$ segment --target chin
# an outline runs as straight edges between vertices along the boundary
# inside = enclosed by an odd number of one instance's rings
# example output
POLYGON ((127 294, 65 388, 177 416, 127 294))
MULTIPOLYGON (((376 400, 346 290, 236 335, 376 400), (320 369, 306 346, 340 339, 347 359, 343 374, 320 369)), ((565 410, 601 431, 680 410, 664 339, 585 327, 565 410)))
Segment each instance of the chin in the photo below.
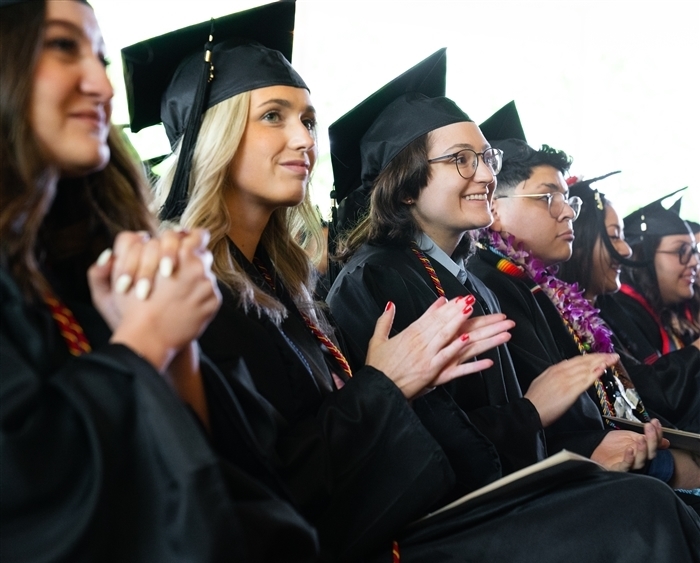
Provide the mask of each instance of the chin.
POLYGON ((109 162, 109 153, 108 149, 105 155, 103 153, 96 155, 92 158, 68 161, 61 165, 61 173, 62 177, 67 177, 72 178, 84 176, 101 170, 105 168, 109 162))

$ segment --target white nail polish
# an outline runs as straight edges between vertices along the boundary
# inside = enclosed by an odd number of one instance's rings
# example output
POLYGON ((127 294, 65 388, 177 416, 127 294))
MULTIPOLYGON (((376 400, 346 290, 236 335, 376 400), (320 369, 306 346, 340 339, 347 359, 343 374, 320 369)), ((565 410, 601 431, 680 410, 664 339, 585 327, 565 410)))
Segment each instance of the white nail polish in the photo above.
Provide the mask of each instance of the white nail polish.
POLYGON ((101 267, 107 264, 107 263, 110 259, 112 255, 112 250, 111 248, 107 248, 100 254, 96 262, 97 266, 101 267))
POLYGON ((119 294, 125 294, 130 287, 132 282, 132 277, 127 274, 122 274, 117 280, 115 284, 115 292, 119 294))
POLYGON ((172 275, 174 267, 173 260, 169 257, 166 256, 161 259, 159 265, 159 272, 162 277, 168 278, 172 275))
POLYGON ((143 301, 146 300, 150 292, 151 286, 150 281, 146 278, 142 278, 136 283, 135 288, 135 294, 138 299, 143 301))

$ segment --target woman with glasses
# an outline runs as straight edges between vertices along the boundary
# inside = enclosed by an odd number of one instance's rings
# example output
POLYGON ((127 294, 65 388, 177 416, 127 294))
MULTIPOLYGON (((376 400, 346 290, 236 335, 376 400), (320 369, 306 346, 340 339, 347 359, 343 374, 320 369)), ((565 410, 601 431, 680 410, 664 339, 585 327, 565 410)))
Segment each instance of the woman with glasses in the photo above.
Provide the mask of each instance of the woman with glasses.
MULTIPOLYGON (((579 181, 571 185, 570 193, 581 198, 585 202, 576 224, 576 232, 571 259, 561 264, 558 274, 559 278, 569 283, 577 283, 585 298, 593 305, 597 306, 603 296, 620 291, 620 272, 623 267, 633 268, 639 265, 631 259, 632 251, 625 238, 625 226, 608 198, 590 185, 607 176, 590 180, 579 181)), ((613 344, 647 408, 682 430, 700 433, 700 338, 693 341, 691 345, 663 355, 652 363, 646 364, 634 357, 616 334, 612 334, 613 344)), ((634 337, 635 345, 640 346, 639 339, 646 339, 645 334, 641 332, 634 337)), ((629 329, 623 332, 629 340, 629 329)))
MULTIPOLYGON (((440 75, 434 60, 423 69, 420 65, 400 76, 346 114, 330 128, 336 192, 361 183, 371 199, 365 218, 341 240, 338 255, 345 264, 327 298, 334 317, 347 336, 352 361, 359 362, 365 356, 372 333, 372 320, 387 299, 396 304, 397 313, 393 326, 398 330, 414 321, 437 296, 462 297, 479 315, 500 314, 499 302, 480 281, 466 271, 465 263, 472 246, 470 231, 491 224, 490 200, 502 160, 502 151, 490 147, 477 125, 449 99, 440 96, 444 91, 444 75, 440 75)), ((589 369, 598 356, 565 362, 543 371, 523 398, 506 344, 479 356, 491 364, 477 374, 449 384, 447 388, 460 407, 498 449, 505 472, 512 472, 545 457, 547 448, 561 449, 565 444, 545 444, 544 428, 551 426, 592 383, 596 375, 589 369)), ((555 206, 561 200, 550 199, 555 206)))
POLYGON ((699 346, 700 326, 687 306, 694 295, 700 255, 690 227, 678 215, 680 200, 669 209, 664 208, 660 203, 666 196, 634 212, 624 219, 627 240, 633 252, 633 263, 624 264, 621 273, 621 287, 617 293, 600 296, 595 304, 601 308, 601 314, 620 339, 628 352, 640 362, 653 366, 663 356, 682 349, 685 354, 692 354, 688 347, 694 348, 699 346))

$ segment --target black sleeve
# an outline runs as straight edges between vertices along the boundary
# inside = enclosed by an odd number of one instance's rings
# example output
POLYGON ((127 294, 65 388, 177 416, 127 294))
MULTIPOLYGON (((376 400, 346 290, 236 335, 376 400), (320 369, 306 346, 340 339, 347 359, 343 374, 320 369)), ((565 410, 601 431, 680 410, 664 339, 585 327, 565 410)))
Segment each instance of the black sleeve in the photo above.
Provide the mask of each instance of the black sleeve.
MULTIPOLYGON (((533 380, 548 368, 566 359, 561 352, 551 330, 566 330, 563 325, 550 327, 544 314, 528 289, 517 285, 517 280, 513 281, 477 258, 470 263, 470 268, 497 296, 503 312, 515 323, 508 346, 521 387, 525 393, 533 380)), ((562 417, 545 429, 548 453, 553 455, 562 449, 566 449, 589 457, 606 434, 598 408, 588 394, 584 392, 562 417)))
MULTIPOLYGON (((393 301, 397 308, 392 333, 400 332, 420 317, 436 298, 426 287, 422 280, 409 270, 402 272, 388 265, 363 264, 340 277, 335 283, 329 296, 331 310, 346 339, 350 342, 354 360, 364 359, 376 319, 381 313, 387 301, 393 301)), ((446 388, 465 412, 474 426, 495 445, 503 465, 503 472, 507 474, 537 462, 546 455, 545 439, 539 415, 530 401, 521 397, 518 390, 509 402, 498 405, 489 404, 479 384, 472 375, 447 384, 446 388)), ((496 378, 501 384, 505 368, 513 378, 513 367, 506 347, 499 347, 495 353, 498 360, 493 367, 481 373, 483 378, 496 378)))
POLYGON ((646 407, 653 412, 657 413, 682 430, 700 433, 700 350, 691 345, 680 350, 663 355, 650 365, 645 364, 628 355, 624 349, 616 348, 646 407))
POLYGON ((277 561, 280 557, 271 544, 264 549, 249 539, 281 533, 300 554, 299 561, 314 560, 315 535, 308 525, 288 506, 235 468, 224 470, 191 415, 152 366, 123 345, 107 345, 87 355, 70 360, 52 372, 40 368, 44 361, 33 354, 40 350, 52 356, 43 339, 17 311, 22 307, 3 305, 0 348, 0 560, 17 562, 52 561, 136 561, 277 561))

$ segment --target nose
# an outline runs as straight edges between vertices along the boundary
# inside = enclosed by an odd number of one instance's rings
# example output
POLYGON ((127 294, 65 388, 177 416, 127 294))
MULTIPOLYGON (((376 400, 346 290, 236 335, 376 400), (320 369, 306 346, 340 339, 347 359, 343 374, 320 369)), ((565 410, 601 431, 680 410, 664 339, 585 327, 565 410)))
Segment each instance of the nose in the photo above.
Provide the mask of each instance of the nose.
POLYGON ((96 54, 85 59, 84 65, 83 76, 80 85, 82 92, 96 99, 102 103, 106 103, 110 101, 114 95, 114 90, 107 74, 104 62, 96 54))
POLYGON ((631 258, 633 254, 632 249, 626 241, 622 239, 618 239, 615 244, 615 248, 619 254, 625 258, 631 258))
POLYGON ((487 185, 493 183, 496 177, 484 161, 483 154, 478 156, 476 172, 473 178, 476 182, 482 183, 487 185))
POLYGON ((307 126, 307 124, 300 120, 293 126, 293 131, 290 137, 290 146, 295 150, 306 152, 312 152, 316 144, 315 132, 307 126))

